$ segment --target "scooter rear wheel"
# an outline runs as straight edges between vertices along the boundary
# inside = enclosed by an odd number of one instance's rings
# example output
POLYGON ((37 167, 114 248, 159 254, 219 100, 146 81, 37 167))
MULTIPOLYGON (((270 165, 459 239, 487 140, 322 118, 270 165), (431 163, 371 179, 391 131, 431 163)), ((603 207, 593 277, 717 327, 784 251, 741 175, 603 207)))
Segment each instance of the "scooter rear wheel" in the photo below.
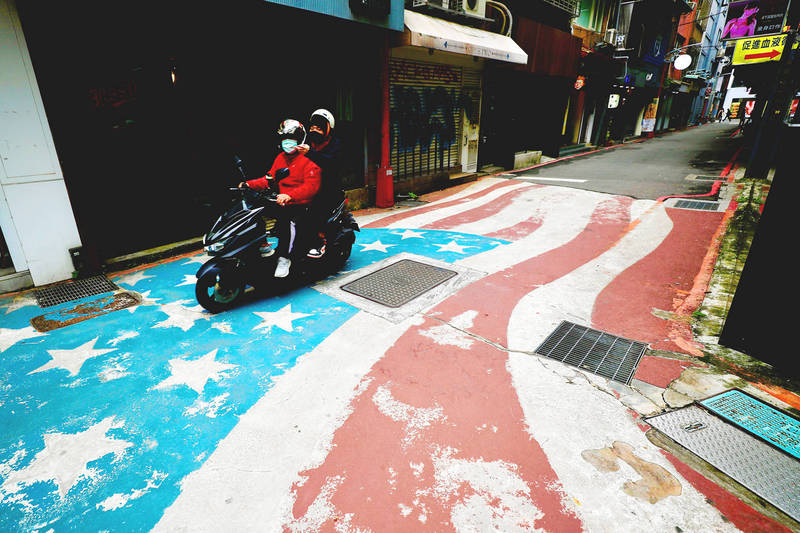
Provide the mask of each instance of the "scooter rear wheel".
POLYGON ((218 275, 210 272, 197 279, 195 290, 196 297, 200 305, 211 313, 218 313, 227 310, 234 306, 244 293, 244 285, 240 284, 232 287, 225 287, 220 284, 220 280, 218 275))

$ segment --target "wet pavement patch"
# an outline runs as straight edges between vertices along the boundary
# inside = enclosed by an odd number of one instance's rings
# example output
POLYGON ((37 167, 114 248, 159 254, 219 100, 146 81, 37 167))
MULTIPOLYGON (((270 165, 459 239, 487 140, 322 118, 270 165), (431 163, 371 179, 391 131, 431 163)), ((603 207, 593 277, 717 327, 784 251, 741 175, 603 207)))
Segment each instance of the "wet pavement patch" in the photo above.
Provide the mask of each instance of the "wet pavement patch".
POLYGON ((37 302, 40 307, 51 307, 68 302, 77 300, 88 297, 118 290, 116 285, 103 276, 93 276, 93 277, 75 280, 71 280, 40 289, 34 292, 34 296, 37 302))
POLYGON ((647 347, 646 344, 621 337, 566 321, 561 323, 534 352, 621 383, 629 384, 647 347))
POLYGON ((678 410, 647 418, 647 423, 742 485, 749 490, 796 520, 800 520, 800 462, 794 457, 698 405, 694 404, 678 410))
POLYGON ((31 325, 39 332, 46 332, 61 328, 112 312, 137 305, 140 301, 135 295, 127 292, 113 293, 94 298, 84 298, 72 305, 63 307, 45 314, 34 317, 30 320, 31 325))

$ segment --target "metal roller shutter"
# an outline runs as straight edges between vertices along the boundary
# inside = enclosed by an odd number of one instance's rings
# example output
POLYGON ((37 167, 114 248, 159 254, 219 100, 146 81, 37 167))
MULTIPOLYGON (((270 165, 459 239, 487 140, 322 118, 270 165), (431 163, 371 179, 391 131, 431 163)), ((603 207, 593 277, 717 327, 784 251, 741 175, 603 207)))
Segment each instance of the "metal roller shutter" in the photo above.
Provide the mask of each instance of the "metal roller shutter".
POLYGON ((391 163, 396 179, 403 180, 418 175, 425 175, 458 167, 460 163, 462 124, 462 67, 395 58, 390 60, 391 163))

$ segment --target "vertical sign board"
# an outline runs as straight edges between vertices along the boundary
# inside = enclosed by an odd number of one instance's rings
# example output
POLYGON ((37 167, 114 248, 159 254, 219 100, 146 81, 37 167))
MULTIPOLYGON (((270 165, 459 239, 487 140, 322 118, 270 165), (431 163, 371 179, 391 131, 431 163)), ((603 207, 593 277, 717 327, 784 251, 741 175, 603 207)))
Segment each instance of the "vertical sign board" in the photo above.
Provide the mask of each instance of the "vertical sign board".
POLYGON ((655 127, 659 98, 654 98, 647 106, 644 113, 642 121, 642 132, 653 132, 655 127))

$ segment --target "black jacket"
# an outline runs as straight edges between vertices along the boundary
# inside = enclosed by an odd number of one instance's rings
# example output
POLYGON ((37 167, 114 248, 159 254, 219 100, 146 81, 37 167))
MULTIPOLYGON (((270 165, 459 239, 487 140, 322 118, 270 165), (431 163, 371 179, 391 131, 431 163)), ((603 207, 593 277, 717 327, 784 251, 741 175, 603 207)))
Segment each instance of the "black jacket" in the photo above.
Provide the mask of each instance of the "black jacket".
POLYGON ((320 151, 310 149, 305 156, 321 168, 321 184, 320 189, 313 203, 323 208, 331 208, 340 202, 342 197, 341 172, 341 167, 342 145, 338 138, 332 136, 330 140, 320 151))

